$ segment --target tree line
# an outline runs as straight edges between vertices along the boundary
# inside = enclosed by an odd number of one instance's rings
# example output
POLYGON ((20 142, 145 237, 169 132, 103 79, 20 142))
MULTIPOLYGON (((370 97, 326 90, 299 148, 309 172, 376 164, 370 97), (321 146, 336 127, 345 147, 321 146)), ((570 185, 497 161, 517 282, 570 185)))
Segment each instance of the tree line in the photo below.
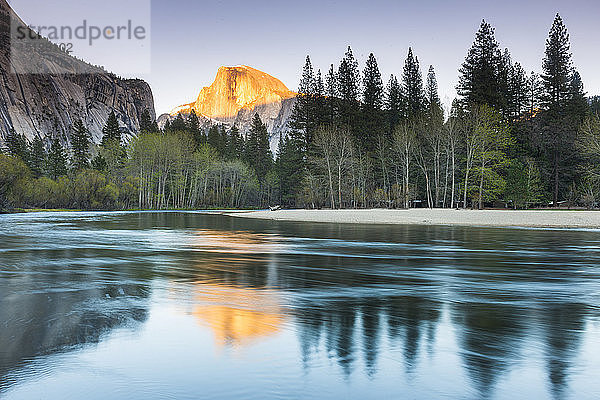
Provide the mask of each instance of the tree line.
POLYGON ((548 37, 541 73, 527 73, 519 62, 514 62, 508 49, 502 49, 496 39, 494 27, 483 20, 459 72, 458 95, 449 109, 444 109, 439 97, 435 68, 431 66, 423 73, 418 58, 409 47, 402 74, 391 76, 385 86, 375 56, 370 54, 361 72, 350 47, 337 67, 331 65, 324 79, 320 70, 315 71, 308 56, 303 70, 298 99, 292 117, 290 133, 280 148, 279 165, 285 172, 280 175, 281 198, 285 205, 340 208, 351 207, 465 207, 482 208, 486 206, 521 208, 555 206, 595 206, 599 188, 597 165, 599 153, 594 145, 598 140, 598 98, 587 99, 580 76, 573 66, 569 35, 561 17, 557 14, 548 37))
POLYGON ((94 145, 83 121, 75 121, 68 138, 55 137, 48 143, 38 136, 30 142, 12 130, 6 139, 5 155, 0 155, 0 209, 15 207, 104 209, 224 208, 263 207, 270 205, 317 208, 500 207, 522 208, 567 205, 594 207, 600 187, 600 98, 587 98, 580 75, 573 66, 569 35, 561 17, 557 14, 548 37, 541 73, 527 73, 496 40, 494 28, 483 20, 459 72, 458 96, 446 110, 439 97, 435 69, 431 65, 424 75, 418 58, 410 47, 401 74, 391 76, 385 86, 375 56, 370 53, 362 72, 350 46, 338 66, 332 64, 325 75, 314 69, 307 55, 287 135, 282 135, 276 155, 270 152, 268 130, 256 114, 248 134, 242 135, 238 128, 215 124, 204 130, 196 114, 179 115, 160 129, 147 110, 141 116, 140 135, 124 141, 114 112, 108 117, 100 145, 94 145))

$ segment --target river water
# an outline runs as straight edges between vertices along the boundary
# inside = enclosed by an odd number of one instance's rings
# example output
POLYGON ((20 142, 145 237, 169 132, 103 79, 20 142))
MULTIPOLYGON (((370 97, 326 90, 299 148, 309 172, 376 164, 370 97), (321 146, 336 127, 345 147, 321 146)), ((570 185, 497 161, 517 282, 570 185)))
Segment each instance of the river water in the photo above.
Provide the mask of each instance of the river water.
POLYGON ((600 231, 278 223, 181 212, 49 213, 0 216, 0 399, 545 399, 600 399, 600 231))

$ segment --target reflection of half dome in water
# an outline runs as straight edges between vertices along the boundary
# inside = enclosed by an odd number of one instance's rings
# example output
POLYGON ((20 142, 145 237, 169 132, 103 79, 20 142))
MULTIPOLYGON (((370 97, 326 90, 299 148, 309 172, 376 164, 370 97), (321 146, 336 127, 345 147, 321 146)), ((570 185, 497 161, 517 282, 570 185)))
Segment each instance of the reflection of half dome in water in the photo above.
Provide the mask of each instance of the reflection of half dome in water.
POLYGON ((280 237, 273 235, 240 231, 238 232, 210 230, 198 230, 194 232, 194 238, 193 247, 197 250, 208 252, 218 252, 244 254, 271 253, 283 251, 283 244, 280 237))
POLYGON ((198 288, 194 300, 198 303, 191 312, 202 324, 210 327, 215 336, 216 342, 220 345, 246 345, 255 340, 276 334, 280 331, 285 318, 278 301, 277 295, 272 292, 259 290, 212 285, 202 285, 198 288))

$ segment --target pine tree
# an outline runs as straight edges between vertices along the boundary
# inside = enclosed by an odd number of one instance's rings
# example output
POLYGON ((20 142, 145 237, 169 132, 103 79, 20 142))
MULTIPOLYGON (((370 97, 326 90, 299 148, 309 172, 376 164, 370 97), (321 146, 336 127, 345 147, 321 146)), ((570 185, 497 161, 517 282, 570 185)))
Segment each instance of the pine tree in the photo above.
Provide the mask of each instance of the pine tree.
POLYGON ((246 148, 246 159, 250 166, 254 169, 261 184, 265 182, 266 177, 272 166, 272 154, 270 150, 268 131, 257 113, 254 117, 252 123, 248 136, 248 142, 246 148))
POLYGON ((67 159, 64 148, 58 138, 54 138, 51 144, 50 150, 48 156, 48 161, 47 170, 48 174, 51 178, 55 180, 62 176, 66 175, 67 171, 67 159))
POLYGON ((517 62, 511 67, 509 80, 510 85, 509 89, 510 93, 509 106, 509 113, 513 118, 517 118, 521 116, 523 112, 527 111, 529 103, 529 82, 526 73, 521 64, 517 62))
POLYGON ((316 109, 315 104, 315 95, 316 83, 310 57, 307 56, 303 69, 302 76, 298 90, 299 94, 294 105, 289 124, 290 128, 290 135, 303 144, 301 150, 305 155, 311 143, 315 128, 315 113, 316 109))
POLYGON ((337 89, 340 101, 339 108, 340 123, 346 125, 350 128, 354 135, 358 134, 359 111, 360 81, 360 73, 358 67, 358 63, 354 57, 351 49, 349 46, 347 51, 339 66, 337 74, 337 89))
POLYGON ((27 164, 29 163, 29 158, 28 143, 26 137, 22 134, 17 133, 14 128, 10 128, 7 135, 6 140, 6 146, 8 150, 8 153, 14 157, 17 157, 27 164))
POLYGON ((578 71, 574 71, 571 78, 570 85, 569 102, 568 100, 567 107, 568 115, 572 118, 577 125, 581 124, 590 111, 590 106, 585 93, 582 80, 578 71))
POLYGON ((527 92, 527 111, 532 115, 540 108, 540 104, 543 91, 543 87, 541 79, 539 75, 532 71, 527 80, 527 84, 526 88, 527 92))
POLYGON ((298 194, 302 187, 302 182, 304 178, 304 169, 297 167, 303 163, 301 152, 298 144, 293 137, 281 138, 280 140, 275 168, 278 177, 279 185, 279 189, 282 205, 295 207, 298 194))
POLYGON ((31 145, 31 149, 30 154, 31 154, 30 161, 30 168, 36 178, 43 175, 47 160, 47 154, 44 145, 43 141, 39 135, 36 135, 31 145))
POLYGON ((425 97, 422 76, 420 70, 418 58, 413 55, 412 48, 409 48, 407 59, 406 58, 404 69, 402 80, 403 80, 403 91, 405 95, 405 99, 407 108, 407 116, 410 118, 415 118, 421 115, 425 108, 425 97))
POLYGON ((569 34, 559 14, 557 14, 554 21, 547 40, 546 45, 545 56, 543 60, 543 73, 542 77, 544 88, 543 100, 546 108, 558 112, 565 106, 570 96, 571 89, 572 63, 572 56, 570 50, 569 34))
POLYGON ((142 113, 140 117, 140 132, 143 133, 155 133, 159 131, 159 129, 156 121, 152 118, 150 113, 148 109, 145 109, 142 113))
POLYGON ((240 133, 238 128, 234 125, 231 129, 229 133, 228 142, 227 157, 231 160, 241 159, 243 156, 244 142, 243 138, 240 133))
POLYGON ((121 132, 120 128, 119 123, 113 110, 109 115, 107 122, 102 131, 103 135, 102 141, 102 145, 105 146, 108 142, 112 141, 121 144, 121 132))
POLYGON ((221 134, 219 125, 211 125, 208 131, 208 135, 207 140, 208 144, 214 149, 221 155, 223 155, 222 151, 221 140, 221 134))
POLYGON ((333 64, 331 64, 330 68, 327 74, 325 81, 326 109, 326 123, 331 124, 337 119, 338 115, 339 101, 338 80, 337 73, 333 64))
POLYGON ((572 56, 570 52, 569 34, 561 18, 557 13, 552 26, 546 44, 542 78, 544 89, 542 100, 545 111, 540 117, 543 126, 542 143, 542 149, 550 166, 553 198, 553 202, 556 207, 560 198, 575 177, 574 172, 575 137, 578 128, 568 114, 569 104, 573 94, 573 77, 572 56))
POLYGON ((200 128, 200 124, 199 119, 194 109, 192 109, 187 119, 187 128, 193 140, 196 147, 197 148, 204 144, 206 140, 205 139, 200 128))
POLYGON ((75 170, 82 170, 89 167, 89 160, 90 156, 89 151, 91 141, 88 130, 83 123, 81 119, 75 121, 71 138, 72 158, 72 165, 75 170))
POLYGON ((428 71, 426 87, 425 92, 426 90, 426 99, 428 106, 434 105, 441 106, 441 104, 438 92, 438 87, 437 80, 434 68, 431 64, 428 71))
POLYGON ((478 104, 481 105, 485 104, 494 107, 501 107, 503 104, 502 96, 503 92, 500 82, 500 70, 503 61, 498 43, 495 38, 494 29, 490 24, 483 20, 479 29, 476 34, 476 38, 460 70, 459 83, 457 87, 458 94, 469 104, 474 105, 478 104))
POLYGON ((397 78, 392 74, 386 89, 386 96, 385 109, 387 113, 388 125, 388 132, 391 136, 395 128, 400 122, 403 117, 404 106, 404 102, 402 90, 397 78))
POLYGON ((363 132, 360 138, 359 144, 367 151, 374 151, 377 137, 383 133, 383 116, 382 111, 384 100, 384 89, 380 71, 375 57, 372 52, 368 58, 363 74, 363 85, 364 89, 363 93, 362 112, 363 132))
POLYGON ((171 132, 186 132, 188 128, 186 122, 181 113, 179 113, 175 119, 171 121, 169 128, 170 133, 171 132))

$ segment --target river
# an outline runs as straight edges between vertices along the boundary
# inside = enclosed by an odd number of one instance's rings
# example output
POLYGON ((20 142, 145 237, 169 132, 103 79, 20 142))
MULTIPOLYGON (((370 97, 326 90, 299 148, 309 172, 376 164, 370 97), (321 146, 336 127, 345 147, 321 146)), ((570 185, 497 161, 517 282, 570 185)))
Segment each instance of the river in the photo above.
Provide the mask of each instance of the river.
POLYGON ((600 231, 478 228, 469 227, 308 224, 250 220, 188 212, 54 213, 0 215, 0 399, 510 399, 600 399, 600 231))

